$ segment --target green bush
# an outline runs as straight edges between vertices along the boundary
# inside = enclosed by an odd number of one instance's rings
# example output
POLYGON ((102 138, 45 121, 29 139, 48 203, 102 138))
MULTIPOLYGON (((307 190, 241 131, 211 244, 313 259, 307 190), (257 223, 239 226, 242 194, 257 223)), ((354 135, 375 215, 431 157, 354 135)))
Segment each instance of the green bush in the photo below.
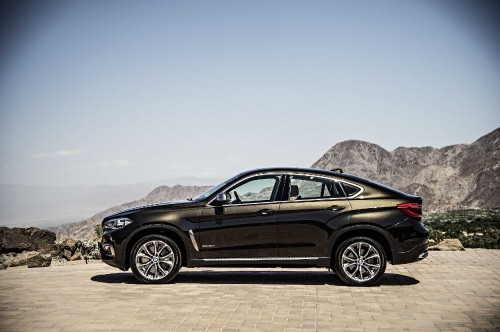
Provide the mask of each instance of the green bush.
POLYGON ((446 238, 458 238, 466 248, 477 248, 500 249, 500 209, 481 209, 479 210, 460 210, 450 211, 443 213, 429 214, 423 218, 423 222, 430 232, 429 238, 433 240, 437 243, 446 238))

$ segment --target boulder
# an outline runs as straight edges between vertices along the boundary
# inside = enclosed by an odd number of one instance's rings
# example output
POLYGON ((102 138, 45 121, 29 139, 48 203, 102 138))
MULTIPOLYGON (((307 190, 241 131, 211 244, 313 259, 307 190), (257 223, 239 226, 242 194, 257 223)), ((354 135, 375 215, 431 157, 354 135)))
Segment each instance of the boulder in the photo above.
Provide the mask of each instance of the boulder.
POLYGON ((82 254, 80 253, 82 252, 76 252, 72 257, 71 255, 70 261, 81 260, 85 259, 84 258, 82 254))
POLYGON ((71 251, 67 249, 64 249, 62 252, 61 256, 67 260, 70 260, 73 255, 71 251))
POLYGON ((33 227, 27 228, 16 228, 0 227, 0 254, 11 253, 20 253, 24 251, 37 251, 47 253, 51 250, 56 238, 55 233, 50 231, 33 227))
POLYGON ((71 251, 71 253, 74 253, 76 251, 77 245, 77 241, 73 240, 75 239, 67 238, 59 244, 59 247, 64 250, 65 249, 71 251))
POLYGON ((27 261, 31 258, 40 254, 39 252, 35 251, 27 251, 29 252, 18 253, 20 254, 15 254, 10 263, 9 266, 10 267, 20 266, 27 265, 27 261))
POLYGON ((9 267, 11 267, 27 265, 27 260, 32 257, 39 255, 41 253, 34 251, 25 251, 27 252, 18 253, 14 253, 4 254, 0 255, 0 269, 5 269, 9 267))
POLYGON ((445 239, 436 245, 429 247, 429 250, 444 251, 464 251, 465 249, 459 240, 460 239, 445 239))
POLYGON ((37 255, 29 258, 27 261, 28 268, 39 267, 47 267, 51 265, 52 258, 50 254, 42 254, 40 253, 37 255))

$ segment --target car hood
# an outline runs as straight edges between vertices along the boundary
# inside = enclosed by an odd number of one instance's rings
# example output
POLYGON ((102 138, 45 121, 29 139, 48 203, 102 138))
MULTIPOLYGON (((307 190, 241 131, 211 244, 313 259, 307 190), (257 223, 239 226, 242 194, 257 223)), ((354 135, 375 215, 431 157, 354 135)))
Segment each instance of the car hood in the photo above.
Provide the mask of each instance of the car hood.
POLYGON ((122 217, 136 212, 149 210, 154 209, 172 209, 185 208, 195 204, 195 201, 187 200, 180 201, 164 202, 146 205, 138 206, 123 210, 107 216, 103 220, 107 220, 118 217, 122 217))

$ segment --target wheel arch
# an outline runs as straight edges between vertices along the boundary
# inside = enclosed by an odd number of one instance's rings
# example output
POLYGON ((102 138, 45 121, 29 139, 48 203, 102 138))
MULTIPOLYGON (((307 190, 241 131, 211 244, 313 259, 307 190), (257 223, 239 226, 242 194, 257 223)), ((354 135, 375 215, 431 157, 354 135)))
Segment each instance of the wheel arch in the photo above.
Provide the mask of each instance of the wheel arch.
POLYGON ((378 241, 384 250, 387 260, 392 263, 393 259, 392 254, 392 248, 390 240, 387 235, 385 230, 383 228, 370 224, 360 224, 356 225, 348 226, 342 229, 337 231, 335 237, 332 239, 329 251, 329 257, 333 258, 336 251, 339 246, 347 239, 353 237, 362 236, 374 239, 374 240, 378 241))
POLYGON ((163 235, 168 237, 172 239, 178 246, 181 252, 182 258, 182 266, 186 266, 188 259, 188 255, 186 239, 181 230, 173 226, 155 223, 152 223, 140 228, 133 233, 131 235, 126 245, 126 249, 124 255, 124 260, 125 270, 130 268, 130 254, 134 245, 137 241, 145 236, 150 235, 163 235))

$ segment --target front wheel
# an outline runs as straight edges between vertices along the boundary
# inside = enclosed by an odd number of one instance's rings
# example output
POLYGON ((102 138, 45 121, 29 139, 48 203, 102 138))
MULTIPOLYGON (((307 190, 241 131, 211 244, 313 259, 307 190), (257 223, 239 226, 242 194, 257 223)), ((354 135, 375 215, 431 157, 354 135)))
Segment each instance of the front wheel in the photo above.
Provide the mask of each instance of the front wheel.
POLYGON ((139 240, 132 249, 130 259, 132 272, 137 279, 144 283, 165 283, 171 281, 177 274, 181 267, 182 258, 181 257, 181 252, 178 246, 174 241, 167 237, 162 235, 147 235, 139 240))
POLYGON ((376 284, 382 277, 385 272, 386 266, 386 257, 385 252, 380 244, 376 240, 366 237, 354 237, 346 240, 339 246, 335 253, 334 262, 335 271, 342 280, 347 284, 357 286, 366 286, 376 284))

